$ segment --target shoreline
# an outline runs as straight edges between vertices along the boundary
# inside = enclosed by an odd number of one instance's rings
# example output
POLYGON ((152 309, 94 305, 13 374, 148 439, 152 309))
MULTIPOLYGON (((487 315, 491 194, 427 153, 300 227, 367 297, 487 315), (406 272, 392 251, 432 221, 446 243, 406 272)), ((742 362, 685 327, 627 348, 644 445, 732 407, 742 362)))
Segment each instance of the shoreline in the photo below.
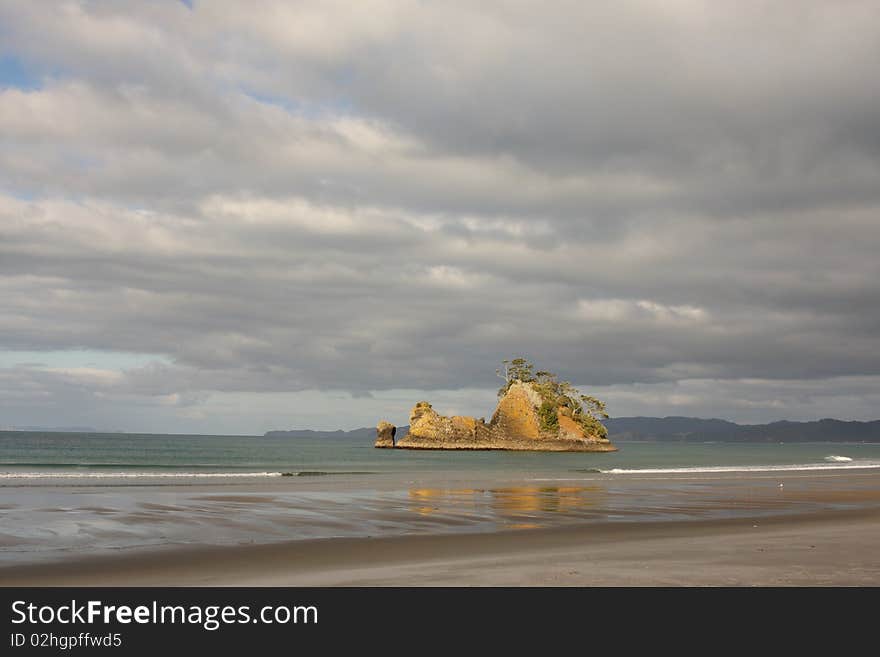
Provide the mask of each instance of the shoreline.
POLYGON ((240 546, 195 546, 136 549, 108 556, 76 558, 52 563, 0 567, 0 586, 551 586, 880 586, 880 509, 851 510, 825 510, 800 514, 722 519, 618 522, 492 532, 301 540, 240 546))

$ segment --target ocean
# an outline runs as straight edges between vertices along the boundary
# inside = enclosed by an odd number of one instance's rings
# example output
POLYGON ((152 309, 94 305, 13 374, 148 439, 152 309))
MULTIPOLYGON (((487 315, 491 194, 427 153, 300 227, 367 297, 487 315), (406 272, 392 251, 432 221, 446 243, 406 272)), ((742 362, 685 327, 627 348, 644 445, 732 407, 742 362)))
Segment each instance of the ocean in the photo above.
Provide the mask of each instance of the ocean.
POLYGON ((519 530, 582 523, 703 519, 801 513, 831 508, 850 509, 880 504, 875 475, 880 471, 880 445, 845 443, 658 443, 616 442, 618 453, 584 453, 378 450, 368 441, 351 439, 80 433, 0 432, 0 565, 62 559, 70 556, 185 545, 233 545, 319 538, 519 530))
POLYGON ((26 432, 0 431, 0 482, 7 484, 45 479, 93 480, 95 486, 106 480, 115 484, 128 480, 176 479, 181 486, 209 479, 337 475, 395 475, 443 472, 561 476, 574 473, 597 472, 621 475, 726 471, 774 471, 859 469, 880 467, 880 444, 844 443, 667 443, 615 442, 621 450, 611 453, 551 453, 540 452, 376 450, 369 441, 340 438, 293 438, 252 436, 26 432))

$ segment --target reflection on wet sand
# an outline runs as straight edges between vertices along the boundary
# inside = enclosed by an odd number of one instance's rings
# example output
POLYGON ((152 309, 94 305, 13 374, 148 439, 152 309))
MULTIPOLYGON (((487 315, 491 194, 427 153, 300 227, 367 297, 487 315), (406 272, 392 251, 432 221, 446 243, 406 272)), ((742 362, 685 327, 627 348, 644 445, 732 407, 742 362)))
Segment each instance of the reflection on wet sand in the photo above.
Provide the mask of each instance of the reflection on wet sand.
POLYGON ((507 487, 487 489, 461 489, 409 488, 410 511, 422 515, 437 514, 491 515, 511 528, 536 528, 543 525, 542 514, 575 514, 598 505, 604 500, 606 493, 604 487, 598 485, 558 487, 536 486, 507 487))

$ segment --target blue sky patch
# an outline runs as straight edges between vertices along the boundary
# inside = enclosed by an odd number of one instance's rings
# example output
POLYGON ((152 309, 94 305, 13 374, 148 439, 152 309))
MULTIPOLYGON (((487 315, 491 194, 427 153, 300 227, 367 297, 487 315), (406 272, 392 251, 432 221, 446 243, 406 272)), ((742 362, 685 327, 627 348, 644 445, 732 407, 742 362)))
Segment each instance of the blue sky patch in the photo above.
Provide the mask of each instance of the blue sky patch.
POLYGON ((334 116, 349 115, 353 113, 353 106, 351 102, 345 99, 334 99, 305 103, 283 96, 259 92, 240 86, 239 91, 246 96, 262 104, 275 106, 283 109, 290 114, 310 119, 318 119, 328 116, 334 116))
POLYGON ((0 56, 0 87, 5 88, 16 88, 26 90, 38 89, 42 86, 40 77, 36 75, 17 57, 8 54, 0 56))

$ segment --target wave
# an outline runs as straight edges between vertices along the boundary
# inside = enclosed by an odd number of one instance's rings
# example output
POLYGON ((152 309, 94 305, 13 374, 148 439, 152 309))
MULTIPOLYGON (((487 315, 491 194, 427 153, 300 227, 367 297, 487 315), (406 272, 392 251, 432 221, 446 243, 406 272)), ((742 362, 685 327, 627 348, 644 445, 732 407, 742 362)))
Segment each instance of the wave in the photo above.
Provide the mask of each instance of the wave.
POLYGON ((837 455, 830 455, 826 456, 824 460, 830 462, 851 462, 853 459, 849 457, 837 455))
POLYGON ((26 472, 0 473, 0 479, 96 479, 179 478, 249 478, 272 477, 309 477, 339 475, 367 475, 376 473, 367 471, 298 471, 284 472, 274 471, 252 472, 71 472, 67 471, 63 472, 56 471, 52 472, 40 471, 42 472, 26 472))
MULTIPOLYGON (((124 462, 34 462, 12 461, 0 461, 0 467, 39 467, 62 468, 121 468, 162 469, 175 470, 187 468, 214 468, 231 467, 221 463, 192 463, 170 464, 153 464, 141 462, 128 463, 124 462)), ((264 464, 243 464, 243 467, 260 467, 264 464)))
POLYGON ((289 476, 292 473, 272 472, 142 472, 18 472, 16 473, 0 473, 0 479, 42 479, 47 478, 74 479, 93 478, 97 479, 118 478, 220 478, 269 477, 289 476))
POLYGON ((880 462, 872 462, 843 463, 839 462, 822 464, 799 464, 765 465, 719 466, 676 467, 664 468, 616 468, 599 470, 604 474, 688 474, 738 472, 773 472, 796 471, 825 471, 880 468, 880 462))
POLYGON ((294 476, 305 477, 318 476, 341 475, 365 475, 376 474, 375 472, 365 471, 301 471, 297 472, 288 472, 282 473, 282 476, 294 476))

